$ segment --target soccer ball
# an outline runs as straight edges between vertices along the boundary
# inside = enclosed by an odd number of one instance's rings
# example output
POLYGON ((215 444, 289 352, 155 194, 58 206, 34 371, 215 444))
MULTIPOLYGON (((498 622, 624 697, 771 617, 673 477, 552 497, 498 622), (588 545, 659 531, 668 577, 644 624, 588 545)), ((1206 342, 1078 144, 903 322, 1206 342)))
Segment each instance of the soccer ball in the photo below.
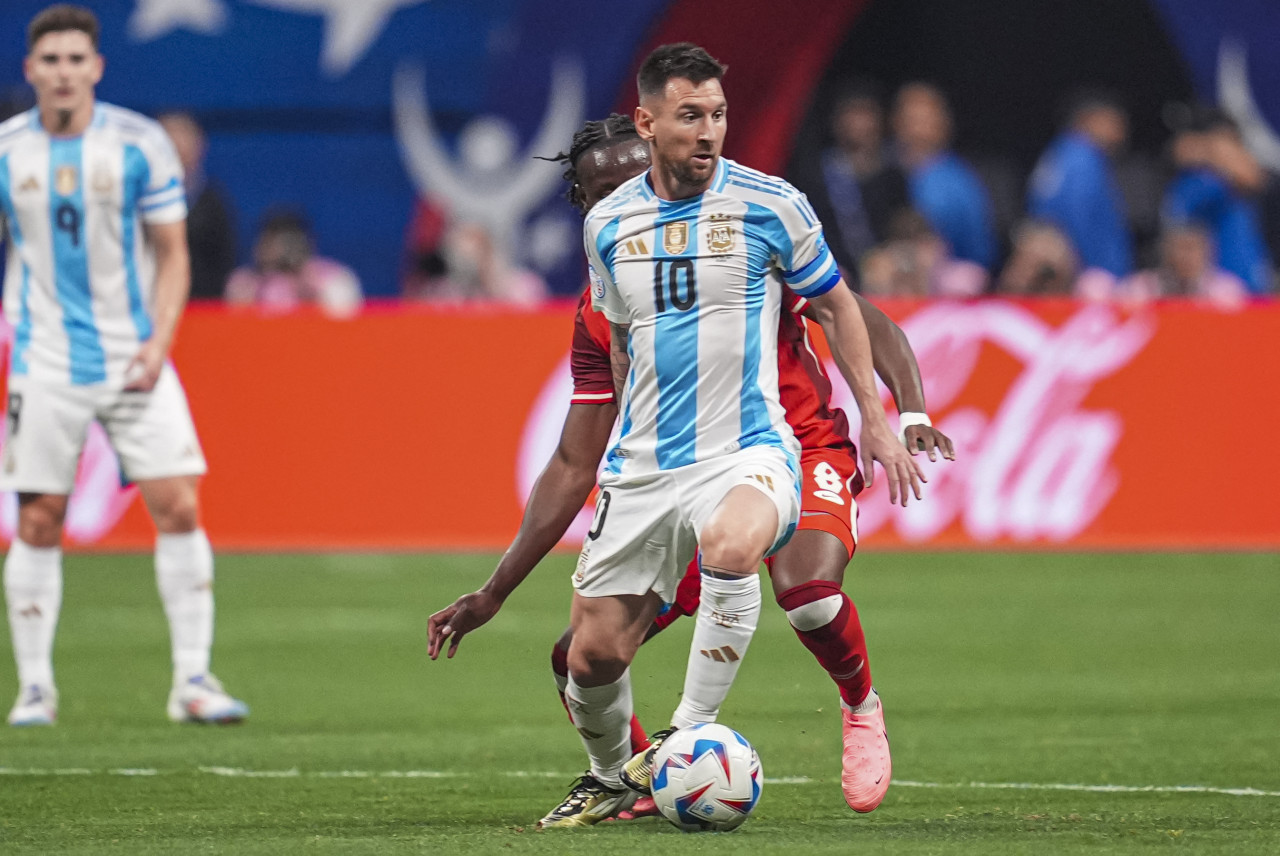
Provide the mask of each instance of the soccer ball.
POLYGON ((655 754, 652 769, 652 796, 662 815, 684 831, 729 831, 741 825, 756 806, 761 794, 763 782, 762 767, 757 753, 744 737, 726 726, 714 723, 704 723, 678 730, 665 740, 655 754))

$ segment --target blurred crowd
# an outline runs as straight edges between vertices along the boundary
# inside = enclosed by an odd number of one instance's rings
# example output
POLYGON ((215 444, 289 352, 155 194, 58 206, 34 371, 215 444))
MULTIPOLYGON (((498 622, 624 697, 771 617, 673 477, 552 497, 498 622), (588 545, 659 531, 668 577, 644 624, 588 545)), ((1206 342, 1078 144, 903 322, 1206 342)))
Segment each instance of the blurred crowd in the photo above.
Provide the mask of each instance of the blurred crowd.
POLYGON ((1275 252, 1280 248, 1280 180, 1262 168, 1230 117, 1214 107, 1172 104, 1164 110, 1170 137, 1160 158, 1144 158, 1127 150, 1129 123, 1124 105, 1108 91, 1080 91, 1063 106, 1061 127, 1024 181, 1014 165, 994 159, 975 165, 952 151, 954 120, 944 91, 928 82, 907 83, 889 98, 874 82, 860 81, 842 88, 829 117, 830 144, 815 162, 800 166, 792 179, 813 201, 838 261, 865 295, 901 297, 1062 296, 1136 304, 1162 298, 1190 298, 1228 309, 1276 292, 1275 252))
MULTIPOLYGON (((1133 304, 1166 298, 1190 298, 1227 309, 1276 294, 1280 249, 1280 178, 1262 167, 1228 114, 1207 105, 1170 104, 1164 109, 1168 140, 1158 156, 1130 151, 1126 106, 1106 91, 1079 91, 1062 106, 1062 125, 1028 174, 995 156, 969 160, 953 151, 954 119, 944 90, 927 82, 909 82, 892 94, 864 79, 839 88, 827 122, 828 143, 819 156, 794 166, 790 179, 808 195, 824 225, 829 243, 849 282, 869 297, 1061 296, 1133 304)), ((320 254, 305 212, 289 207, 273 208, 259 222, 246 264, 237 267, 235 205, 221 185, 205 171, 206 135, 193 115, 175 111, 158 117, 173 141, 186 172, 193 296, 282 313, 307 304, 339 317, 355 314, 363 304, 362 284, 351 267, 320 254)), ((484 224, 451 213, 441 201, 420 196, 404 232, 400 292, 404 300, 448 305, 485 304, 533 307, 552 296, 545 280, 513 259, 484 224)), ((3 94, 7 114, 23 107, 12 93, 3 94)))

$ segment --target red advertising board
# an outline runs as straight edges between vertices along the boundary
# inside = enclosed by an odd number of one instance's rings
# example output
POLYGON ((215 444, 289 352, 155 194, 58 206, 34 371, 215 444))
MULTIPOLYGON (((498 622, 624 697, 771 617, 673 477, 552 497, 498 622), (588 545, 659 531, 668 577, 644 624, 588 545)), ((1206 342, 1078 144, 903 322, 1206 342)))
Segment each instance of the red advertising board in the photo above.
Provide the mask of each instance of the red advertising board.
MULTIPOLYGON (((960 303, 894 303, 885 307, 905 329, 921 360, 932 418, 957 441, 958 461, 927 465, 926 499, 905 509, 889 507, 882 479, 860 498, 863 547, 1280 548, 1280 459, 1270 447, 1269 432, 1280 420, 1280 305, 1227 314, 1190 305, 1167 305, 1135 311, 1068 302, 1024 303, 989 300, 960 303)), ((502 549, 516 531, 530 485, 555 445, 569 396, 568 355, 573 308, 562 306, 534 312, 462 311, 377 307, 352 320, 332 320, 313 313, 274 317, 201 306, 188 311, 175 353, 211 467, 203 489, 205 523, 217 547, 228 549, 502 549)), ((122 487, 103 435, 93 433, 67 524, 71 542, 102 549, 149 549, 154 534, 134 490, 122 487)), ((12 533, 15 502, 7 496, 0 514, 0 531, 12 533)), ((567 542, 581 537, 590 515, 585 511, 567 542)))

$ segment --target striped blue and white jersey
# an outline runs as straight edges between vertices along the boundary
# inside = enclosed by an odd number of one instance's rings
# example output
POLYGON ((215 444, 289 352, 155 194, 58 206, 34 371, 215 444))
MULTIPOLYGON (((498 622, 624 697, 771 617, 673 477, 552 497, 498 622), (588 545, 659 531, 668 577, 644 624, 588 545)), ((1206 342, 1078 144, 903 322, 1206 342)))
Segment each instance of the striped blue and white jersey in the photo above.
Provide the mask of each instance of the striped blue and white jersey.
POLYGON ((181 164, 161 125, 135 112, 98 102, 90 125, 79 138, 55 137, 42 128, 36 108, 0 124, 0 207, 8 245, 3 308, 13 334, 10 373, 77 385, 122 382, 125 366, 152 333, 151 303, 155 264, 144 235, 143 224, 181 222, 187 213, 181 164))
POLYGON ((613 323, 629 327, 630 372, 623 391, 621 437, 609 455, 608 470, 624 476, 675 468, 754 446, 773 445, 795 452, 797 447, 778 397, 777 333, 784 286, 807 298, 823 294, 837 284, 841 276, 806 197, 786 182, 721 158, 709 189, 699 196, 671 202, 655 196, 647 172, 625 183, 590 212, 584 225, 584 242, 590 265, 593 305, 613 323))

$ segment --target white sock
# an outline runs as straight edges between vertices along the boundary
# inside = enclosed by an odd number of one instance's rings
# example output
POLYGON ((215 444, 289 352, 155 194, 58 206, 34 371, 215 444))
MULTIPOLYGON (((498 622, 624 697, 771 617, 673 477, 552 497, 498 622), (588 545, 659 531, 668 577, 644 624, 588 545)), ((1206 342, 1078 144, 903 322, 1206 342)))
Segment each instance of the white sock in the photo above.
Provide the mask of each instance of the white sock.
POLYGON ((633 712, 633 699, 628 668, 619 679, 612 683, 595 687, 578 686, 571 673, 566 690, 566 698, 572 719, 582 739, 591 763, 591 773, 599 780, 610 787, 621 788, 620 769, 631 758, 630 723, 633 712))
POLYGON ((43 548, 33 547, 15 538, 10 547, 4 566, 4 585, 12 639, 20 686, 53 686, 52 647, 62 599, 61 547, 43 548))
POLYGON ((856 706, 850 707, 841 700, 841 704, 851 712, 856 715, 862 715, 872 713, 876 708, 878 701, 878 695, 872 687, 864 700, 856 706))
POLYGON ((213 575, 213 553, 204 530, 198 529, 191 532, 179 534, 159 534, 156 541, 155 558, 157 584, 170 628, 175 686, 209 671, 213 631, 214 604, 212 591, 213 575))
POLYGON ((762 604, 759 576, 755 573, 733 579, 722 579, 703 575, 701 581, 702 591, 690 653, 682 698, 672 718, 672 725, 678 728, 687 727, 700 722, 714 722, 733 682, 758 623, 762 604))

